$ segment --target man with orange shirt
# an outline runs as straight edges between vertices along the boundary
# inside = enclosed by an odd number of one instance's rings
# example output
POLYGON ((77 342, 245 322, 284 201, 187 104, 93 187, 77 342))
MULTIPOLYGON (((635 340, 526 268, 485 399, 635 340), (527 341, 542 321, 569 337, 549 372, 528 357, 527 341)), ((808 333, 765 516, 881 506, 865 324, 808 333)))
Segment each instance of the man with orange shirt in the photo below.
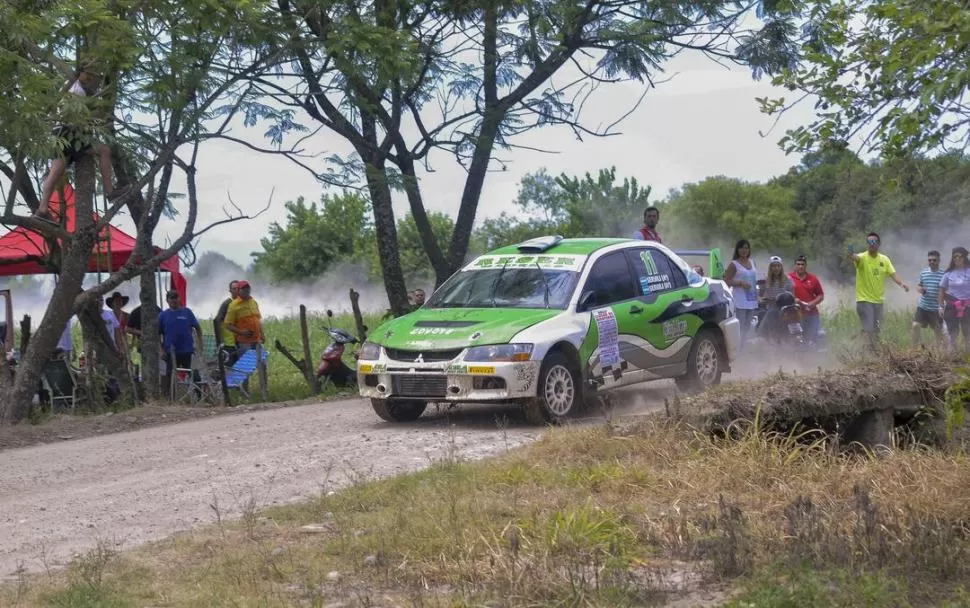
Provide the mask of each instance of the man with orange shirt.
POLYGON ((238 297, 230 303, 224 321, 223 327, 234 335, 237 349, 237 357, 241 357, 246 352, 255 348, 256 344, 263 343, 264 338, 262 329, 261 314, 256 300, 251 297, 251 285, 246 281, 238 281, 236 285, 238 297))

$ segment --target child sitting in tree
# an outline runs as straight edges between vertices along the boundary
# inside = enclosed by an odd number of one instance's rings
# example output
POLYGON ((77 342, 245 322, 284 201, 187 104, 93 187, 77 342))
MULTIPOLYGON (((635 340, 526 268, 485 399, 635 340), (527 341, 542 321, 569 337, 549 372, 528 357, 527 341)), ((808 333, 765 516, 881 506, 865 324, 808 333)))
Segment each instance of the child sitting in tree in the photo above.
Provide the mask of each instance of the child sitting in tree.
MULTIPOLYGON (((104 191, 107 198, 112 201, 122 195, 124 189, 115 189, 112 185, 111 150, 104 144, 94 142, 94 134, 89 130, 76 126, 60 124, 54 130, 54 134, 66 141, 61 144, 60 154, 53 162, 50 170, 44 182, 38 208, 33 216, 53 223, 49 208, 49 202, 54 190, 65 174, 68 167, 86 154, 98 157, 104 191)), ((96 94, 99 76, 94 69, 94 62, 86 61, 72 79, 67 82, 63 90, 84 97, 96 94)))

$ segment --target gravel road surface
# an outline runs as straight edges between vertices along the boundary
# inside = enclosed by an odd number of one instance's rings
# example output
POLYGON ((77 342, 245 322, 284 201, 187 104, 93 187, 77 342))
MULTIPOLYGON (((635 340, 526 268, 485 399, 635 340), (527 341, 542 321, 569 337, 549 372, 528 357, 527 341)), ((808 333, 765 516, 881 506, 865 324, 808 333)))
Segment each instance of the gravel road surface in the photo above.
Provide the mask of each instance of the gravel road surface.
POLYGON ((11 578, 20 567, 30 573, 63 566, 75 555, 106 541, 122 550, 193 527, 214 522, 216 499, 223 518, 238 516, 244 505, 254 498, 259 507, 307 498, 347 483, 348 478, 375 478, 419 469, 452 453, 471 459, 496 454, 538 438, 542 429, 528 425, 512 407, 475 406, 447 413, 430 410, 416 423, 392 424, 379 420, 365 401, 357 399, 273 410, 229 415, 0 452, 0 578, 11 578))

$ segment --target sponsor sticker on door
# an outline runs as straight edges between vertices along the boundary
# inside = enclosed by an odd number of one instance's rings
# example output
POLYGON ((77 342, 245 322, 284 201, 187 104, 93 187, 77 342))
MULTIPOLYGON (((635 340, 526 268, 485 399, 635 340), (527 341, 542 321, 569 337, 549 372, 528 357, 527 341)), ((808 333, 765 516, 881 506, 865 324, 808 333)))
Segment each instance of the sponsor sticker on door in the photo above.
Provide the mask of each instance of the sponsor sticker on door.
POLYGON ((594 311, 594 318, 597 325, 599 337, 599 345, 598 343, 600 366, 613 366, 618 365, 620 360, 618 342, 618 330, 615 316, 612 308, 604 308, 594 311))

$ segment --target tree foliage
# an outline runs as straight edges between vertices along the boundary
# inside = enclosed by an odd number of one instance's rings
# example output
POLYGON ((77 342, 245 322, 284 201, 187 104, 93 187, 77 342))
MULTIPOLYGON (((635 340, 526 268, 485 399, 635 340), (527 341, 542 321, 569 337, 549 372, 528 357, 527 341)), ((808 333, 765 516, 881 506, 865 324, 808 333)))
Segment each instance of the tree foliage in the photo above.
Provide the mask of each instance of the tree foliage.
POLYGON ((335 195, 321 195, 319 207, 316 202, 307 205, 303 197, 285 204, 287 214, 285 227, 274 221, 269 228, 269 235, 260 240, 263 250, 252 254, 256 272, 267 272, 275 279, 281 281, 297 281, 311 277, 321 276, 338 262, 353 262, 367 260, 374 247, 374 234, 369 214, 370 208, 369 202, 359 194, 348 191, 335 195))
MULTIPOLYGON (((815 2, 805 29, 808 35, 802 48, 803 62, 780 71, 773 83, 814 98, 817 116, 811 123, 789 131, 780 143, 788 150, 816 150, 832 142, 840 143, 861 140, 863 149, 877 151, 891 157, 950 148, 963 151, 970 142, 970 107, 967 103, 970 56, 970 12, 965 3, 948 0, 894 0, 871 2, 864 0, 825 0, 815 2)), ((762 100, 763 111, 777 114, 792 106, 784 100, 762 100)))
MULTIPOLYGON (((843 146, 807 155, 786 173, 760 183, 719 176, 680 186, 659 202, 650 199, 650 189, 629 176, 620 180, 612 168, 581 176, 551 175, 545 169, 522 177, 515 213, 506 212, 483 221, 475 231, 472 249, 478 253, 538 236, 556 234, 571 237, 630 236, 641 225, 643 209, 653 203, 661 209, 660 230, 665 243, 676 248, 720 247, 728 252, 739 238, 749 239, 759 259, 776 254, 790 260, 797 254, 807 254, 814 270, 830 278, 852 279, 853 270, 844 264, 846 245, 860 246, 868 230, 883 233, 887 243, 925 243, 942 251, 957 244, 964 229, 963 218, 970 217, 970 158, 957 153, 929 159, 918 157, 866 163, 843 146)), ((419 245, 415 227, 409 215, 397 222, 408 283, 425 284, 435 274, 419 245)), ((432 214, 440 240, 446 239, 453 220, 445 214, 432 214)), ((372 279, 380 278, 376 249, 366 254, 372 279)))
POLYGON ((776 252, 792 252, 803 232, 804 220, 792 206, 793 191, 776 184, 758 184, 727 177, 710 177, 700 182, 686 185, 670 196, 660 212, 664 221, 666 240, 690 247, 708 247, 716 244, 725 246, 745 237, 761 249, 776 252))
POLYGON ((581 110, 597 88, 626 80, 652 87, 665 62, 684 49, 751 65, 757 75, 789 65, 797 32, 791 24, 797 13, 795 3, 711 0, 619 1, 591 0, 582 4, 560 0, 501 3, 468 1, 436 3, 280 0, 277 14, 289 31, 294 79, 284 82, 263 74, 254 81, 266 98, 284 103, 350 143, 355 150, 351 158, 329 157, 329 168, 314 172, 324 181, 348 179, 366 181, 372 201, 382 269, 392 308, 402 312, 406 303, 390 190, 395 187, 405 191, 421 242, 440 283, 466 259, 481 194, 488 171, 503 161, 495 155, 515 146, 516 136, 539 127, 557 125, 572 129, 577 136, 601 135, 611 130, 585 127, 581 110), (448 247, 441 246, 425 207, 417 170, 431 165, 433 154, 444 151, 468 169, 448 247))

